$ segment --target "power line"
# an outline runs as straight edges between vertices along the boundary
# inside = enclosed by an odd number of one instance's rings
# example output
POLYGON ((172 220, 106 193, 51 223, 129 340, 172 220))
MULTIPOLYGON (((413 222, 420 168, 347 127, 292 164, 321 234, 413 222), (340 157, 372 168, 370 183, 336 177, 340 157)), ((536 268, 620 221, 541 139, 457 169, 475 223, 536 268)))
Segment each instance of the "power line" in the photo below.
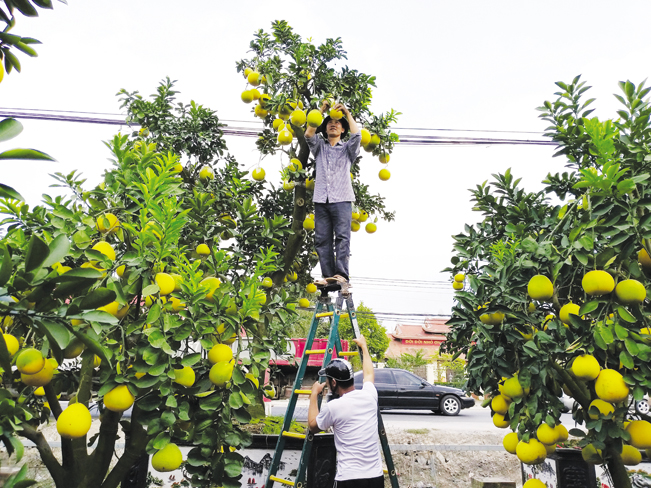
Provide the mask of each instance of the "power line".
MULTIPOLYGON (((396 144, 405 145, 423 146, 438 145, 532 145, 557 146, 555 142, 547 140, 513 139, 458 137, 399 135, 400 141, 396 144)), ((115 119, 95 117, 80 115, 74 116, 65 114, 74 113, 90 114, 93 112, 85 112, 57 111, 60 113, 47 113, 43 110, 27 109, 31 112, 25 112, 26 109, 6 109, 0 109, 0 116, 37 120, 59 121, 108 125, 117 125, 122 126, 127 124, 125 119, 115 119)), ((228 136, 235 136, 257 138, 260 131, 243 127, 226 127, 222 128, 223 133, 228 136)), ((452 132, 457 129, 447 129, 452 132)), ((445 130, 443 129, 431 129, 435 130, 445 130)))

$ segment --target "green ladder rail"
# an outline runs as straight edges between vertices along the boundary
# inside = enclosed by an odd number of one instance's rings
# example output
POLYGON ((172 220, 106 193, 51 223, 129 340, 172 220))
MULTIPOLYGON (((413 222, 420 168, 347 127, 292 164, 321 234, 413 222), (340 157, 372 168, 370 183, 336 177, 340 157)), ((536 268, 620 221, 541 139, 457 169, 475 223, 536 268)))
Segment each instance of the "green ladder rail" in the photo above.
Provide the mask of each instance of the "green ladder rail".
MULTIPOLYGON (((311 455, 314 436, 308 428, 305 434, 290 432, 290 427, 299 395, 310 395, 312 390, 302 390, 301 386, 309 359, 310 354, 324 354, 323 368, 329 363, 334 353, 339 357, 347 357, 355 355, 359 355, 359 351, 343 351, 338 329, 340 319, 346 317, 350 318, 354 333, 356 339, 361 336, 357 320, 357 316, 351 294, 347 288, 342 289, 340 285, 331 285, 321 288, 321 294, 316 305, 308 336, 306 340, 304 353, 299 365, 291 395, 285 415, 281 433, 278 439, 266 482, 265 488, 272 488, 275 482, 285 485, 300 488, 305 488, 305 481, 308 463, 311 455), (285 446, 285 440, 289 437, 303 439, 304 441, 296 476, 294 480, 284 479, 276 476, 285 446), (326 349, 312 350, 313 343, 320 319, 327 317, 330 321, 330 331, 326 349), (340 290, 334 306, 327 292, 340 290), (342 313, 344 301, 346 305, 347 313, 342 313)), ((392 488, 399 488, 396 470, 392 458, 386 433, 378 406, 378 431, 387 469, 392 488)), ((322 395, 318 397, 318 405, 321 406, 322 395)), ((319 383, 326 380, 319 378, 319 383)))

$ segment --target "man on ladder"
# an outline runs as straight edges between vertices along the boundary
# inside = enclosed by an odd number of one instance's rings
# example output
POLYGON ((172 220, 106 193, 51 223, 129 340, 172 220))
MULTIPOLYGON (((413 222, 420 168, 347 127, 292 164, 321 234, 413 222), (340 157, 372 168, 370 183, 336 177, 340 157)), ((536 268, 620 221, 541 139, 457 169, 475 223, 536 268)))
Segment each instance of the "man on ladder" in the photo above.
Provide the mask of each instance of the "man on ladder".
POLYGON ((384 480, 378 434, 378 395, 374 383, 374 370, 365 339, 362 335, 354 340, 362 353, 363 375, 363 387, 360 391, 355 389, 352 365, 348 361, 338 358, 333 359, 326 367, 319 371, 318 375, 327 377, 325 383, 315 382, 311 391, 308 415, 308 424, 311 432, 316 432, 333 427, 337 459, 337 470, 335 481, 335 488, 383 488, 384 480), (322 407, 320 412, 318 398, 322 393, 326 384, 332 393, 333 399, 322 407))

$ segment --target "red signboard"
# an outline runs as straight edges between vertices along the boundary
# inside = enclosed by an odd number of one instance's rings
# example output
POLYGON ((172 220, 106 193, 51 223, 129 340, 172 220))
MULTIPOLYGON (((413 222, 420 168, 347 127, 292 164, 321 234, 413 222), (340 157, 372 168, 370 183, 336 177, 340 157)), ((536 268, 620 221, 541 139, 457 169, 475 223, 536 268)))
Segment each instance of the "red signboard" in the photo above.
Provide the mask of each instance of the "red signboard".
POLYGON ((442 344, 442 340, 417 339, 416 339, 403 339, 401 342, 406 345, 438 345, 442 344))

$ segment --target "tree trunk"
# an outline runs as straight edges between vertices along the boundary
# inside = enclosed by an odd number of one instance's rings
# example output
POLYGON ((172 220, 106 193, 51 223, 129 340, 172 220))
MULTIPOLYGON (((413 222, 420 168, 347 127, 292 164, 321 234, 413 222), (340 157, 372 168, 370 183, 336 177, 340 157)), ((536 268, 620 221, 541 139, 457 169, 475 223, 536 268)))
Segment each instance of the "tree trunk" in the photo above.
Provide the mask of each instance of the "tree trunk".
POLYGON ((607 465, 613 482, 614 488, 631 488, 631 482, 627 472, 627 470, 623 462, 620 454, 615 447, 611 445, 607 445, 606 451, 610 458, 610 460, 607 465))

